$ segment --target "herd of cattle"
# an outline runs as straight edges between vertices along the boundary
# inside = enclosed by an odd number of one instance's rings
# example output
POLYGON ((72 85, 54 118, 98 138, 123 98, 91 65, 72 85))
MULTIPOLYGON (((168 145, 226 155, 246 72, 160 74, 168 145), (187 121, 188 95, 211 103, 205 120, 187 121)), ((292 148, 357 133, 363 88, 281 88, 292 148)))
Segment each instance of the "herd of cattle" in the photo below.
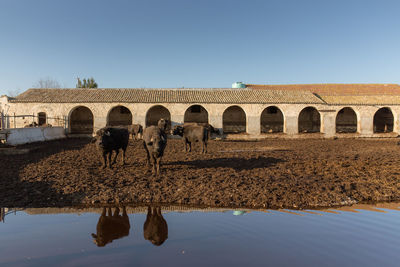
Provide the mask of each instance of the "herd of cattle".
POLYGON ((168 133, 181 136, 183 140, 185 153, 192 150, 191 144, 199 141, 202 145, 202 153, 207 153, 207 142, 212 133, 220 134, 218 130, 214 129, 209 123, 186 123, 180 126, 176 126, 170 131, 168 131, 169 122, 165 119, 159 119, 158 125, 146 127, 144 130, 140 124, 135 124, 128 126, 110 126, 102 128, 96 132, 96 136, 93 140, 93 142, 97 142, 98 147, 101 151, 104 163, 103 168, 107 168, 107 161, 110 168, 115 164, 120 148, 122 151, 122 164, 125 164, 125 157, 130 135, 132 135, 132 139, 142 139, 147 156, 147 165, 148 167, 152 166, 152 173, 156 175, 160 174, 160 164, 167 142, 167 135, 168 133), (115 155, 113 159, 112 158, 113 151, 115 151, 115 155))

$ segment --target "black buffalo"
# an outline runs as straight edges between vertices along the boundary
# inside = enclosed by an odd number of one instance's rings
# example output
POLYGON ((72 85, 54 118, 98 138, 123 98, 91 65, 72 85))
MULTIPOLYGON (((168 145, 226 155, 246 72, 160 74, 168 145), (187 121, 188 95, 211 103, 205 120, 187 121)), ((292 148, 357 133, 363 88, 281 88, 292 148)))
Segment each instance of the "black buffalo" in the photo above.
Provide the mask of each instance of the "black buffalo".
POLYGON ((160 164, 167 142, 167 137, 166 130, 168 123, 165 119, 160 119, 157 126, 150 126, 144 129, 143 134, 143 143, 147 156, 147 164, 150 168, 150 158, 152 162, 152 174, 160 174, 160 164))
POLYGON ((184 146, 184 151, 187 152, 187 146, 189 146, 189 151, 190 153, 192 149, 191 144, 195 142, 201 142, 202 146, 202 153, 207 153, 207 143, 209 136, 209 131, 206 127, 198 125, 194 125, 190 124, 191 125, 175 126, 175 127, 172 134, 181 136, 183 138, 184 146))
POLYGON ((97 246, 102 247, 116 239, 118 239, 129 235, 130 225, 129 219, 124 206, 122 214, 120 216, 120 209, 116 207, 113 215, 111 208, 108 208, 108 215, 106 214, 106 210, 105 206, 97 224, 96 230, 96 234, 92 233, 92 237, 94 238, 94 242, 97 246))
POLYGON ((150 241, 153 245, 159 246, 164 243, 164 242, 168 237, 168 228, 166 220, 163 217, 161 213, 161 208, 159 207, 148 207, 148 211, 145 223, 144 224, 143 230, 144 236, 145 239, 150 241))
POLYGON ((108 157, 109 167, 111 168, 116 162, 117 157, 119 153, 119 149, 122 149, 123 153, 122 154, 122 164, 125 165, 125 155, 129 140, 129 132, 126 128, 120 127, 106 127, 97 131, 95 140, 97 143, 99 149, 102 153, 104 161, 103 169, 107 167, 107 153, 108 157), (112 162, 111 160, 112 153, 114 150, 116 154, 112 162))

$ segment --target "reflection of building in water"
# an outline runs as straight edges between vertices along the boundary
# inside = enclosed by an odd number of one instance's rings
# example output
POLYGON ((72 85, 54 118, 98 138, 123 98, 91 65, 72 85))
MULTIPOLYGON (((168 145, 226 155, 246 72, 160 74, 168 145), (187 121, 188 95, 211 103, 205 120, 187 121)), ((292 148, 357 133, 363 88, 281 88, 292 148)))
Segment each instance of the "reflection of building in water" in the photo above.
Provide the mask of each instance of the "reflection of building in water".
MULTIPOLYGON (((4 224, 5 220, 5 216, 11 213, 17 214, 16 213, 17 209, 12 210, 14 209, 4 208, 0 208, 0 222, 3 222, 4 224)), ((20 208, 19 210, 21 210, 20 208)))
POLYGON ((163 217, 161 213, 161 208, 159 207, 148 207, 148 210, 146 220, 144 224, 143 230, 145 239, 150 241, 153 245, 159 246, 164 243, 164 242, 168 237, 168 228, 166 220, 163 217))
POLYGON ((92 237, 94 238, 94 242, 97 246, 102 247, 116 239, 118 239, 129 235, 130 225, 129 219, 127 215, 126 209, 127 208, 123 207, 122 215, 120 215, 120 208, 116 207, 113 215, 111 206, 108 209, 108 216, 107 213, 107 209, 104 207, 101 215, 98 222, 97 227, 97 233, 95 234, 92 233, 92 237))
POLYGON ((6 211, 4 210, 7 208, 0 208, 0 223, 1 221, 4 222, 5 214, 6 211))
MULTIPOLYGON (((166 205, 161 207, 164 213, 173 212, 181 213, 200 212, 231 212, 234 210, 239 211, 243 211, 247 213, 252 212, 270 212, 271 210, 260 208, 225 208, 203 207, 197 207, 181 205, 166 205)), ((318 213, 322 214, 325 213, 336 213, 336 210, 350 212, 348 211, 356 212, 359 210, 363 210, 385 212, 383 209, 396 210, 400 210, 400 203, 390 202, 388 203, 364 204, 356 204, 339 208, 322 209, 318 206, 318 213)), ((77 214, 90 213, 96 213, 101 214, 103 209, 95 207, 65 207, 61 208, 28 208, 23 210, 29 215, 50 214, 64 214, 73 213, 77 214)), ((139 206, 126 207, 126 209, 128 214, 140 214, 147 213, 149 207, 139 206)))

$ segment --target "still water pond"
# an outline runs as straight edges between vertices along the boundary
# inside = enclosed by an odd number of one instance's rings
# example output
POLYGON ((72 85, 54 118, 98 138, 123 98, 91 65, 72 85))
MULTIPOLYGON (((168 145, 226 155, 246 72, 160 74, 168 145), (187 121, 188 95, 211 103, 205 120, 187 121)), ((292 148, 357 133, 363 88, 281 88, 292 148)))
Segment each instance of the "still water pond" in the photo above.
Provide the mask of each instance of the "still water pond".
POLYGON ((103 208, 84 209, 62 208, 10 210, 2 208, 3 219, 0 223, 0 266, 7 266, 139 266, 282 266, 400 266, 400 213, 399 204, 361 205, 343 209, 320 211, 293 211, 206 209, 193 209, 181 207, 164 207, 150 209, 146 207, 127 207, 125 217, 122 207, 118 216, 108 217, 108 208, 102 216, 103 208))

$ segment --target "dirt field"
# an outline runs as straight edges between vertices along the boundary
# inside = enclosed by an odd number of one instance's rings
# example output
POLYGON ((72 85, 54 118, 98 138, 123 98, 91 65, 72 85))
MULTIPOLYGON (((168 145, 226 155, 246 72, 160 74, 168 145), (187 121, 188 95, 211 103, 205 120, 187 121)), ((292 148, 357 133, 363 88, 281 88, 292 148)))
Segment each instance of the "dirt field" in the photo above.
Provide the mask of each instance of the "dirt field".
POLYGON ((159 177, 153 177, 146 167, 145 160, 145 152, 141 141, 131 141, 127 151, 127 165, 120 167, 120 157, 113 169, 102 169, 100 156, 94 144, 89 143, 89 139, 68 139, 37 144, 27 145, 20 147, 34 149, 27 155, 1 156, 0 167, 0 207, 45 207, 75 205, 100 205, 106 203, 165 203, 214 206, 219 207, 316 208, 353 204, 361 202, 392 201, 400 201, 400 146, 397 145, 398 139, 379 139, 372 140, 350 139, 327 140, 317 139, 290 140, 278 139, 253 142, 209 141, 209 154, 203 155, 199 154, 200 146, 196 144, 192 153, 182 152, 183 146, 182 141, 169 139, 163 160, 162 173, 159 177))

